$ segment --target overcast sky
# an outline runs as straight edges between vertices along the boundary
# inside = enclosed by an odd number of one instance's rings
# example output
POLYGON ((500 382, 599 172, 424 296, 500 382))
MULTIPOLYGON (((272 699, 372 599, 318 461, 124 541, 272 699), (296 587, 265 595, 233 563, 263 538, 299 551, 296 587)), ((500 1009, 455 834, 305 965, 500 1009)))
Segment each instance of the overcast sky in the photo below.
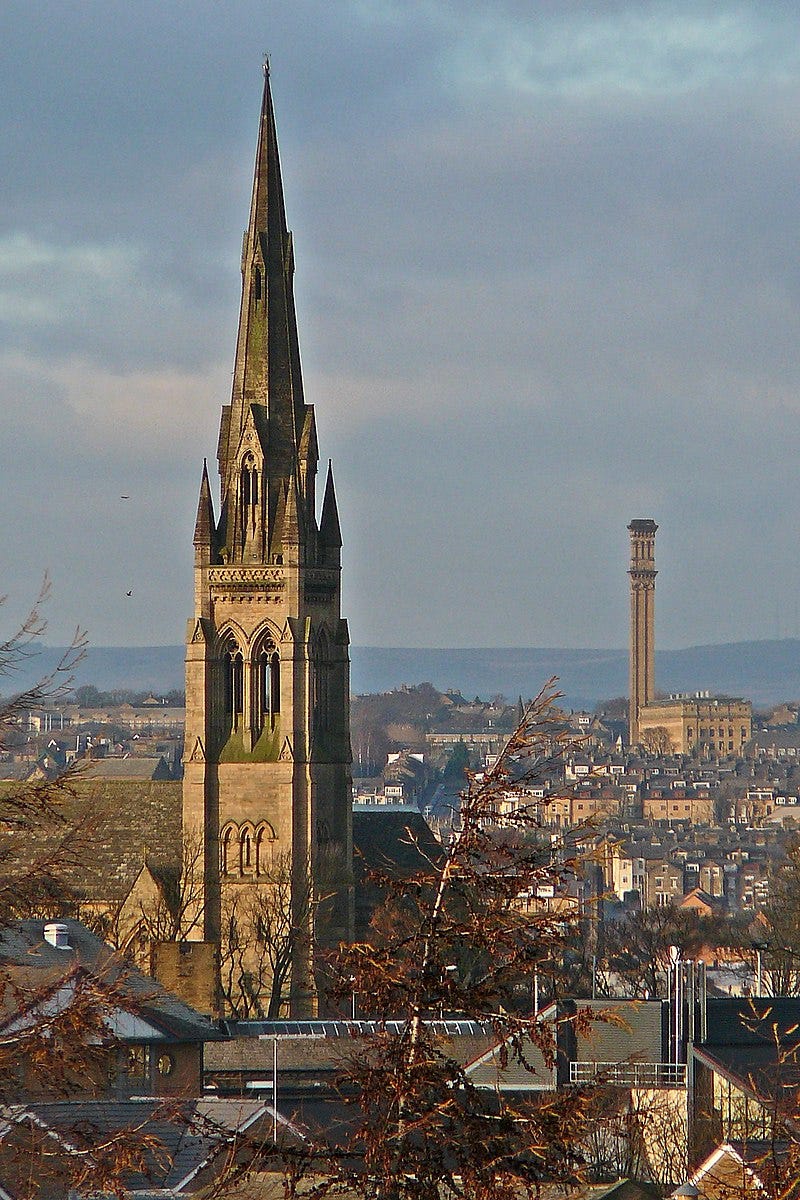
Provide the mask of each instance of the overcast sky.
POLYGON ((800 21, 795 3, 584 3, 559 0, 296 0, 286 2, 5 0, 0 12, 0 586, 18 615, 46 568, 52 574, 51 642, 80 622, 96 645, 179 643, 191 605, 191 540, 203 455, 214 458, 220 407, 229 397, 238 303, 241 234, 247 219, 264 50, 270 53, 289 224, 295 235, 297 300, 307 399, 316 405, 322 458, 333 457, 345 546, 343 604, 356 644, 622 646, 627 642, 627 527, 632 516, 659 522, 657 628, 662 647, 798 634, 800 562, 797 510, 800 385, 798 150, 800 135, 800 21))

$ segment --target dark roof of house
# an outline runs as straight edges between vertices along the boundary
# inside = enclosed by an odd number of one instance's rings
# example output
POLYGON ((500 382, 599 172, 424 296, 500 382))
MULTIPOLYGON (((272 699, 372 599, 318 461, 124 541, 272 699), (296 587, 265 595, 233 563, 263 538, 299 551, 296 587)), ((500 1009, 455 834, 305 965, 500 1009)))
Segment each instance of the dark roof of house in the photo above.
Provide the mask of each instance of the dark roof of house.
POLYGON ((5 781, 23 781, 30 774, 32 767, 31 762, 0 762, 0 780, 5 781))
POLYGON ((796 1108, 795 1098, 800 1087, 800 1060, 797 1047, 765 1044, 759 1046, 751 1045, 696 1047, 693 1051, 695 1057, 725 1076, 738 1082, 743 1090, 750 1092, 764 1099, 783 1101, 782 1112, 793 1114, 796 1108))
MULTIPOLYGON (((89 1151, 109 1135, 128 1129, 142 1129, 158 1143, 145 1156, 146 1172, 132 1172, 124 1182, 130 1191, 169 1189, 180 1190, 237 1132, 243 1132, 261 1119, 268 1117, 271 1125, 271 1113, 262 1100, 247 1098, 203 1098, 167 1103, 152 1099, 113 1101, 77 1101, 32 1105, 16 1115, 16 1119, 24 1121, 28 1113, 71 1146, 89 1151)), ((280 1117, 283 1128, 287 1128, 287 1119, 280 1117)))
POLYGON ((800 1047, 800 997, 756 998, 709 998, 707 1005, 707 1035, 703 1046, 742 1046, 775 1045, 778 1041, 784 1046, 800 1047))
POLYGON ((466 1073, 471 1083, 477 1087, 514 1091, 549 1090, 555 1086, 555 1050, 553 1046, 553 1062, 549 1063, 546 1047, 524 1036, 518 1046, 508 1045, 502 1046, 496 1042, 481 1053, 467 1066, 466 1073))
POLYGON ((690 901, 696 901, 712 909, 720 908, 723 902, 721 897, 715 897, 706 891, 700 888, 694 888, 683 897, 678 906, 681 907, 690 907, 690 901))
POLYGON ((128 757, 109 757, 95 760, 87 774, 87 780, 97 780, 101 779, 127 781, 168 781, 173 777, 169 767, 163 756, 144 757, 130 756, 128 757))
POLYGON ((428 866, 430 857, 435 861, 443 854, 442 847, 422 815, 417 810, 405 809, 399 811, 388 806, 377 806, 373 809, 361 809, 353 813, 354 868, 357 880, 371 870, 401 878, 428 866))
MULTIPOLYGON (((336 1074, 351 1056, 363 1050, 370 1032, 378 1030, 378 1022, 326 1022, 312 1022, 312 1025, 338 1026, 340 1033, 281 1034, 277 1035, 278 1080, 291 1074, 294 1084, 302 1083, 304 1078, 317 1080, 336 1074)), ((242 1031, 236 1030, 230 1041, 206 1045, 204 1052, 204 1068, 207 1073, 235 1075, 241 1077, 261 1075, 271 1079, 276 1037, 260 1031, 262 1026, 269 1027, 269 1022, 241 1023, 254 1026, 251 1036, 241 1036, 242 1031)), ((495 1040, 489 1026, 467 1021, 431 1022, 438 1036, 438 1044, 443 1053, 460 1063, 470 1062, 490 1048, 495 1040)))
POLYGON ((41 919, 28 918, 0 930, 0 961, 5 976, 20 980, 34 987, 56 986, 61 979, 78 969, 113 986, 116 993, 136 1011, 176 1041, 202 1042, 226 1037, 209 1019, 174 996, 153 979, 122 960, 98 937, 78 921, 66 919, 57 922, 67 927, 70 950, 59 949, 44 939, 44 926, 49 923, 41 919))
POLYGON ((588 1028, 575 1036, 574 1049, 570 1056, 579 1062, 620 1063, 629 1061, 660 1062, 662 1058, 664 1006, 660 1000, 604 999, 578 999, 564 1003, 564 1010, 569 1013, 581 1011, 591 1018, 588 1028))
MULTIPOLYGON (((557 1002, 543 1011, 541 1019, 553 1029, 558 1048, 555 1057, 560 1067, 569 1062, 612 1064, 630 1062, 658 1063, 662 1061, 664 1009, 663 1002, 608 999, 598 1000, 575 999, 557 1002)), ((547 1039, 541 1044, 523 1037, 519 1052, 510 1049, 505 1052, 508 1061, 503 1065, 504 1051, 498 1043, 469 1065, 467 1072, 475 1086, 525 1090, 548 1088, 554 1083, 554 1067, 550 1065, 547 1039)))
POLYGON ((353 864, 355 880, 355 940, 366 940, 372 915, 382 902, 385 889, 371 876, 371 872, 393 879, 408 879, 416 873, 430 869, 430 863, 438 861, 443 853, 442 846, 419 811, 408 809, 398 810, 389 806, 376 806, 370 809, 353 807, 353 864))

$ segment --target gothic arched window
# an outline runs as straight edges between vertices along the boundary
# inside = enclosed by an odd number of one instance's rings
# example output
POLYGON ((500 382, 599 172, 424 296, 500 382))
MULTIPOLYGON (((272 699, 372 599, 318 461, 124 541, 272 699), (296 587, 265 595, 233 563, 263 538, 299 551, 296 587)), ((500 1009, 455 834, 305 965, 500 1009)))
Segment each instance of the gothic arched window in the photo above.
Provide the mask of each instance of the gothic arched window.
POLYGON ((311 703, 312 719, 313 728, 319 732, 328 728, 330 719, 330 668, 329 645, 327 636, 324 629, 317 639, 313 662, 311 703))
POLYGON ((248 453, 242 464, 240 480, 240 491, 243 510, 247 510, 255 506, 258 502, 258 472, 253 455, 248 453))
POLYGON ((220 664, 222 677, 223 709, 226 727, 235 728, 240 724, 243 712, 244 690, 244 662, 242 653, 234 636, 230 633, 223 643, 220 658, 220 664))
POLYGON ((238 869, 238 865, 234 860, 232 856, 232 851, 234 843, 238 841, 238 832, 235 826, 229 824, 223 831, 220 841, 220 871, 223 876, 233 873, 234 869, 238 869))
POLYGON ((281 708, 280 657, 273 638, 267 635, 256 647, 253 666, 254 695, 253 699, 254 725, 259 732, 267 725, 272 726, 281 708))
POLYGON ((252 875, 256 873, 256 844, 253 826, 248 822, 241 826, 239 846, 240 858, 239 867, 241 875, 252 875))
POLYGON ((276 835, 274 830, 268 822, 262 822, 257 829, 255 837, 256 845, 256 874, 264 874, 271 864, 272 856, 272 849, 276 840, 276 835))
POLYGON ((234 723, 238 722, 243 712, 243 655, 238 651, 229 658, 231 681, 230 691, 231 697, 231 713, 234 723))

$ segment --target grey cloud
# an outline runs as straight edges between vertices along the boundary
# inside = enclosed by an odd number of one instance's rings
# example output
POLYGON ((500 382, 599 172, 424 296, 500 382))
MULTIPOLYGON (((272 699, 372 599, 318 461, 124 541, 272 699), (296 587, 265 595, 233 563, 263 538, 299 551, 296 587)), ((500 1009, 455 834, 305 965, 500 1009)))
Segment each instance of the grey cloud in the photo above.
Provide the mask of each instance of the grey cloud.
POLYGON ((93 626, 94 641, 178 641, 189 598, 191 529, 201 457, 213 454, 219 405, 226 399, 236 320, 240 231, 246 220, 262 51, 270 49, 289 213, 296 237, 300 328, 309 397, 318 407, 322 453, 333 453, 345 538, 347 607, 357 642, 619 644, 625 636, 625 524, 632 515, 654 515, 660 524, 659 632, 671 644, 770 634, 774 602, 800 587, 788 497, 795 485, 792 437, 800 396, 795 208, 798 71, 787 30, 797 17, 789 5, 464 2, 401 4, 193 4, 191 22, 173 2, 121 6, 63 1, 6 8, 0 19, 0 64, 10 101, 0 113, 0 149, 13 166, 0 210, 0 463, 4 473, 3 550, 31 589, 45 564, 55 569, 59 608, 93 626), (646 8, 652 19, 647 77, 631 87, 630 37, 612 54, 603 38, 646 8), (3 252, 22 238, 52 258, 17 272, 3 252), (709 49, 706 35, 721 19, 742 36, 709 49), (110 500, 130 488, 141 498, 138 509, 120 512, 110 500), (583 35, 584 58, 564 47, 566 30, 583 35), (120 604, 134 574, 141 606, 120 604), (95 247, 108 256, 110 275, 85 256, 95 247), (106 420, 94 420, 106 388, 113 403, 106 420), (652 31, 674 31, 654 57, 652 31))

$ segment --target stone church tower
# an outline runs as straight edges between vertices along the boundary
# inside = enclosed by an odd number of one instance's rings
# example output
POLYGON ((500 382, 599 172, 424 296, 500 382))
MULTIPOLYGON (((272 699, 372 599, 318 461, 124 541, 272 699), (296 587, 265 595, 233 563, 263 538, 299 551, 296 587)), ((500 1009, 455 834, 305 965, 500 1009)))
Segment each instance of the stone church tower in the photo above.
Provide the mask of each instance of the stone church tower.
POLYGON ((630 582, 630 665, 629 721, 630 743, 633 747, 639 743, 639 710, 652 701, 655 695, 655 647, 654 610, 656 570, 655 565, 655 537, 658 527, 652 519, 634 519, 629 525, 631 556, 629 572, 630 582))
POLYGON ((335 942, 351 931, 352 823, 350 773, 348 628, 340 613, 341 535, 330 465, 318 524, 315 489, 318 459, 314 409, 304 401, 293 294, 293 245, 286 221, 269 76, 266 70, 249 222, 242 246, 242 293, 231 402, 223 406, 219 438, 220 512, 216 518, 207 471, 204 464, 194 539, 195 579, 194 615, 188 622, 186 661, 186 737, 183 813, 184 842, 201 848, 204 910, 202 938, 218 943, 226 895, 244 899, 269 886, 277 862, 291 872, 293 922, 307 932, 294 945, 290 1005, 293 1016, 315 1011, 311 939, 335 942), (331 897, 322 909, 308 903, 310 873, 313 887, 331 897))

